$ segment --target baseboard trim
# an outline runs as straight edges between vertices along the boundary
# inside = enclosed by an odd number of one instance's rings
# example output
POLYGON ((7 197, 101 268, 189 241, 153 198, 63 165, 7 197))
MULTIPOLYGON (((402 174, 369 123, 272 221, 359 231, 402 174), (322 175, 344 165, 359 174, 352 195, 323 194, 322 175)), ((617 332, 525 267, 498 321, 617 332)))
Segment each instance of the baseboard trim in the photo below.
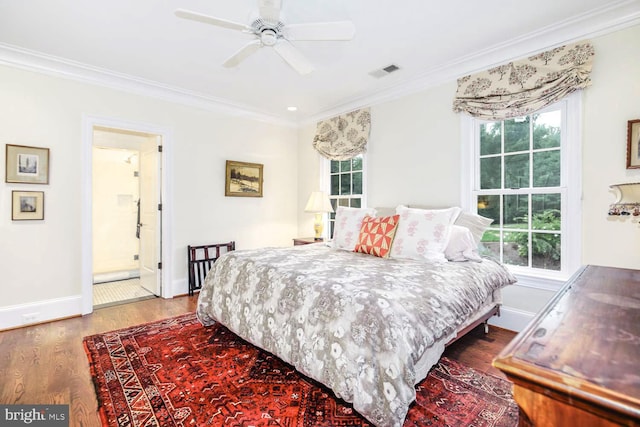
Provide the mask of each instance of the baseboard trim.
POLYGON ((502 305, 500 309, 500 316, 495 316, 489 319, 488 324, 496 326, 505 329, 517 332, 521 331, 533 320, 535 313, 525 311, 502 305))
POLYGON ((171 284, 171 292, 172 297, 183 295, 187 295, 188 293, 188 280, 186 279, 181 279, 177 280, 173 280, 171 284))
POLYGON ((82 314, 82 295, 69 296, 71 297, 58 298, 25 304, 11 306, 0 308, 0 330, 12 329, 61 319, 78 316, 82 314))

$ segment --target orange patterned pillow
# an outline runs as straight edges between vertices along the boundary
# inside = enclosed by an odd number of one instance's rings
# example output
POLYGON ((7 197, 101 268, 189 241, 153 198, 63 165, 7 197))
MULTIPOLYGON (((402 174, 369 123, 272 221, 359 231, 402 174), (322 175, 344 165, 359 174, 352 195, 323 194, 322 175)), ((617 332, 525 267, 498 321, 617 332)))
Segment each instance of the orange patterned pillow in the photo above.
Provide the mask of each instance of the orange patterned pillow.
POLYGON ((368 216, 364 218, 361 227, 358 241, 353 252, 365 253, 384 258, 388 258, 400 216, 398 215, 383 217, 372 217, 368 216))

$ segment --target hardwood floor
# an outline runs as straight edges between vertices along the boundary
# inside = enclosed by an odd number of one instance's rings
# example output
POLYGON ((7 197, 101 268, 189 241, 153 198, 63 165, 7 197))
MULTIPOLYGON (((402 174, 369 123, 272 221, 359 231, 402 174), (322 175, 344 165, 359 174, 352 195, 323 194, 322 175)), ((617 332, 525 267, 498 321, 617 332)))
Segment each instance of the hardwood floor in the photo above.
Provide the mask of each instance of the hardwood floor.
MULTIPOLYGON (((192 297, 184 296, 167 300, 158 298, 98 309, 89 315, 6 331, 0 333, 0 404, 70 404, 70 426, 100 426, 95 392, 89 371, 89 364, 81 342, 84 336, 162 319, 196 310, 197 295, 192 297)), ((491 359, 516 335, 512 332, 492 327, 487 337, 480 326, 447 348, 444 354, 480 371, 503 377, 502 373, 491 366, 491 359)))

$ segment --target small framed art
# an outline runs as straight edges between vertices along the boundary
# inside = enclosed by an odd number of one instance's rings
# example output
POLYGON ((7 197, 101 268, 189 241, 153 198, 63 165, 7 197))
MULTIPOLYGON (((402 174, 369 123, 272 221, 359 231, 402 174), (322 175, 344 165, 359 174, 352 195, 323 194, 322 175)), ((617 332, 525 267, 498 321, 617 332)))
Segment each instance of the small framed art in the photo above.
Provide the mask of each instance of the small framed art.
POLYGON ((263 197, 263 165, 261 164, 234 161, 226 160, 225 196, 246 197, 263 197))
POLYGON ((16 221, 21 220, 44 220, 44 192, 40 191, 12 191, 12 220, 16 221))
POLYGON ((628 120, 627 139, 627 169, 631 169, 640 168, 640 119, 635 120, 628 120))
POLYGON ((10 183, 43 184, 48 184, 49 178, 49 149, 45 148, 14 145, 6 144, 6 175, 5 182, 10 183))

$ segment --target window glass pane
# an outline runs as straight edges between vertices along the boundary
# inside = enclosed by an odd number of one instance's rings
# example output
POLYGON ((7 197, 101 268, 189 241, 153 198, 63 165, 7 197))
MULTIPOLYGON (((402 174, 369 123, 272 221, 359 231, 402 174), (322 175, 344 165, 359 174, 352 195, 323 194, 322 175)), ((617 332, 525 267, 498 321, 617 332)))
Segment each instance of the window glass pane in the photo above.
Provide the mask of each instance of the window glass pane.
POLYGON ((482 253, 492 256, 500 260, 500 231, 488 229, 484 234, 482 238, 482 253))
POLYGON ((499 157, 480 158, 480 180, 481 178, 480 187, 482 189, 496 189, 501 188, 501 158, 499 157))
POLYGON ((339 161, 331 160, 330 163, 330 173, 338 173, 339 171, 339 166, 340 162, 339 161))
POLYGON ((495 221, 490 225, 496 227, 500 225, 500 195, 483 195, 477 197, 477 213, 483 217, 490 218, 495 221))
POLYGON ((519 154, 505 156, 505 188, 525 188, 529 187, 529 153, 519 154))
POLYGON ((338 175, 331 175, 331 195, 339 195, 340 183, 340 176, 338 175))
POLYGON ((349 205, 349 199, 343 198, 339 199, 338 200, 338 204, 339 206, 343 206, 348 207, 349 205))
POLYGON ((556 193, 557 194, 538 194, 532 195, 532 230, 560 230, 561 220, 561 195, 556 193))
POLYGON ((533 153, 533 175, 534 187, 549 187, 560 186, 560 150, 553 150, 533 153))
POLYGON ((330 238, 333 238, 334 230, 335 226, 335 222, 333 221, 331 221, 330 224, 330 235, 329 233, 330 238))
POLYGON ((560 147, 561 137, 561 110, 556 110, 534 115, 533 134, 533 149, 560 147))
POLYGON ((350 206, 356 208, 361 208, 361 199, 359 198, 353 198, 351 199, 350 200, 350 206))
POLYGON ((351 174, 341 174, 340 177, 340 194, 343 195, 347 195, 351 194, 351 174))
POLYGON ((530 144, 529 130, 530 116, 522 118, 516 118, 504 121, 504 149, 505 153, 519 151, 529 150, 530 144))
POLYGON ((362 182, 362 172, 356 172, 352 174, 352 190, 353 194, 361 194, 363 193, 362 182))
POLYGON ((527 216, 528 214, 528 195, 504 195, 504 201, 503 226, 506 228, 528 229, 528 224, 527 216))
POLYGON ((480 125, 480 155, 500 154, 501 150, 501 122, 484 123, 480 125))
POLYGON ((357 156, 352 159, 352 170, 355 171, 361 171, 362 169, 362 158, 361 156, 357 156))
POLYGON ((344 161, 340 161, 340 171, 343 172, 349 172, 351 169, 351 162, 350 160, 346 160, 344 161))
POLYGON ((503 255, 505 263, 518 266, 528 266, 528 246, 529 232, 519 232, 507 231, 509 232, 504 232, 503 255))
POLYGON ((541 268, 549 270, 555 270, 559 271, 561 268, 561 237, 559 234, 543 233, 532 233, 532 248, 533 252, 532 257, 532 266, 536 268, 541 268))

